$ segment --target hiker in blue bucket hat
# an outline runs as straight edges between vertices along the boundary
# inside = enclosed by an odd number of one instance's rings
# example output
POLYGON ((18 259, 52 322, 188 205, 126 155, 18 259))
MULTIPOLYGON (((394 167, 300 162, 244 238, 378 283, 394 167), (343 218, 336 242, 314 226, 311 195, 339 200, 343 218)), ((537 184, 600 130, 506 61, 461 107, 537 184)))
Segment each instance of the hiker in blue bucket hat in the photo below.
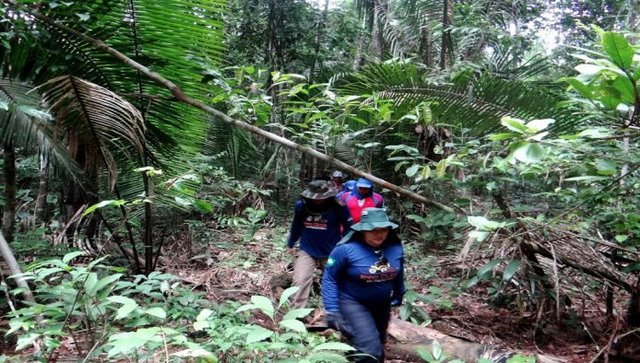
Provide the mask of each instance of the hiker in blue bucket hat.
POLYGON ((398 225, 390 221, 384 208, 368 208, 363 211, 360 222, 352 226, 350 231, 338 244, 331 253, 325 265, 321 290, 327 323, 329 327, 339 330, 360 353, 353 357, 356 362, 383 362, 386 333, 390 318, 391 307, 400 305, 405 292, 404 277, 404 255, 403 246, 395 231, 398 225))

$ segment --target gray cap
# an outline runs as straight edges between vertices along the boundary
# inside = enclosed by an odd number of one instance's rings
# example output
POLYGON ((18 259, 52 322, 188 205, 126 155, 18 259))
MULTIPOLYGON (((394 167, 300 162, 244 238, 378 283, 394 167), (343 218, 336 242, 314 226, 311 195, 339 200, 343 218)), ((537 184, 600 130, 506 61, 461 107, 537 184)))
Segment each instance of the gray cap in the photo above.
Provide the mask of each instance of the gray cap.
POLYGON ((331 188, 327 182, 323 180, 314 180, 309 183, 307 188, 301 194, 302 197, 314 200, 319 200, 328 199, 334 197, 337 193, 336 189, 331 188))

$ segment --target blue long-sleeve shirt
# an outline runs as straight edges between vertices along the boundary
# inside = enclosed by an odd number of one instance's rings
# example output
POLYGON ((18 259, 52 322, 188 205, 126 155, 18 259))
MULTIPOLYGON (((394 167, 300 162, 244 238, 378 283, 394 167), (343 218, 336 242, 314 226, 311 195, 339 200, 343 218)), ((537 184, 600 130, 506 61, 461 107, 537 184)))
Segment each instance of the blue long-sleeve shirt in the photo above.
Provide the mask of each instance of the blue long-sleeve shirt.
POLYGON ((350 231, 350 218, 348 210, 343 206, 336 203, 324 212, 313 212, 306 204, 304 200, 297 200, 295 207, 295 212, 287 242, 287 247, 291 248, 295 246, 296 242, 300 239, 300 249, 304 251, 312 257, 318 259, 323 258, 327 258, 337 243, 342 237, 342 232, 350 231))
POLYGON ((402 243, 399 241, 386 244, 377 249, 359 241, 352 241, 339 245, 333 250, 325 266, 322 282, 322 297, 325 310, 331 312, 339 312, 339 299, 350 299, 366 304, 374 302, 383 303, 390 303, 392 299, 401 300, 405 292, 404 277, 404 255, 402 243))

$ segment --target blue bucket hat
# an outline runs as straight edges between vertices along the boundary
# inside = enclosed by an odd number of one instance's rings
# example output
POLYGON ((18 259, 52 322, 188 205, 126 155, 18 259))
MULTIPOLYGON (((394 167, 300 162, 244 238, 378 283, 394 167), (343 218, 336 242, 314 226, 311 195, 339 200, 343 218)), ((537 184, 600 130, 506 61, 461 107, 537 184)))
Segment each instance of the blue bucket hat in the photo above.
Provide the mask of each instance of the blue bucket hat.
POLYGON ((390 221, 387 215, 385 208, 367 208, 363 210, 362 215, 360 222, 352 226, 351 225, 351 229, 358 231, 370 231, 379 228, 389 228, 394 229, 398 227, 398 225, 390 221))
POLYGON ((371 188, 372 188, 373 185, 372 182, 364 178, 359 178, 356 184, 356 187, 371 188))

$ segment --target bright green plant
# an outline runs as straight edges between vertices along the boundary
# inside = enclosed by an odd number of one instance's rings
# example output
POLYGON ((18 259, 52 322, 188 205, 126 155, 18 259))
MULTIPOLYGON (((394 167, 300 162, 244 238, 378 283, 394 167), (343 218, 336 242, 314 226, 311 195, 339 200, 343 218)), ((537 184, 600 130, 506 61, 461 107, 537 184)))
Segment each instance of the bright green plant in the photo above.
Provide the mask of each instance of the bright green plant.
POLYGON ((309 333, 300 319, 308 315, 314 309, 287 309, 289 299, 297 291, 299 287, 291 287, 284 291, 275 305, 269 298, 257 295, 251 297, 250 303, 238 307, 235 311, 235 320, 240 312, 255 311, 261 313, 252 319, 260 320, 262 316, 266 319, 262 325, 247 323, 241 325, 224 323, 227 319, 220 319, 220 315, 210 310, 202 310, 193 326, 197 331, 204 330, 213 340, 203 346, 213 351, 219 351, 226 354, 233 353, 235 359, 257 359, 262 360, 277 359, 284 362, 317 362, 321 361, 346 362, 346 358, 334 352, 342 352, 353 351, 352 347, 340 342, 327 342, 325 338, 309 333))
MULTIPOLYGON (((78 346, 78 354, 96 357, 105 352, 109 358, 133 355, 151 355, 164 344, 195 347, 178 332, 163 326, 168 316, 177 319, 195 319, 194 303, 202 304, 201 300, 193 299, 185 302, 192 306, 185 306, 184 295, 179 286, 171 282, 176 279, 172 275, 153 272, 148 276, 140 275, 128 280, 122 273, 122 269, 104 265, 105 257, 92 261, 85 266, 73 265, 72 261, 84 253, 78 251, 66 254, 63 258, 49 260, 32 264, 25 275, 36 286, 34 293, 38 304, 19 309, 9 314, 10 318, 8 335, 17 335, 17 351, 36 344, 44 348, 38 353, 46 356, 60 346, 62 339, 75 337, 74 332, 83 330, 83 341, 86 345, 78 346), (118 335, 121 329, 137 329, 131 336, 118 335), (117 342, 127 340, 131 343, 123 345, 117 342), (191 316, 188 309, 194 312, 191 316)), ((14 289, 13 294, 20 293, 14 289)))

